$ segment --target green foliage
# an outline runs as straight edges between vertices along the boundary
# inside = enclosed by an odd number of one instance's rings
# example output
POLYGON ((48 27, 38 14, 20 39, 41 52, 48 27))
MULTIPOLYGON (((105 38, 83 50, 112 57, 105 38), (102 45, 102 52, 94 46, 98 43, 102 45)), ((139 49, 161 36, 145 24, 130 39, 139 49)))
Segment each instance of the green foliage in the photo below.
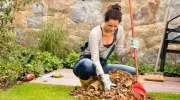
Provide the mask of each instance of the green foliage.
POLYGON ((71 52, 70 52, 64 60, 63 62, 64 66, 64 67, 69 68, 73 68, 74 65, 78 59, 80 55, 80 54, 74 51, 73 51, 71 52))
POLYGON ((12 27, 10 25, 13 18, 12 13, 11 15, 13 7, 12 5, 14 4, 11 2, 13 0, 1 0, 0 3, 0 14, 1 12, 0 17, 0 32, 2 33, 3 31, 3 35, 5 30, 6 32, 6 28, 10 29, 12 27))
MULTIPOLYGON (((37 0, 0 0, 0 88, 5 88, 10 86, 16 82, 18 80, 19 80, 23 79, 25 75, 29 73, 33 73, 37 76, 41 75, 41 74, 55 70, 62 67, 62 60, 61 60, 55 56, 52 56, 52 54, 47 52, 41 52, 36 49, 37 48, 27 47, 23 47, 17 44, 16 41, 16 36, 13 32, 12 21, 13 23, 13 12, 17 12, 20 7, 24 6, 29 3, 35 1, 37 2, 37 0)), ((53 49, 50 49, 58 52, 53 52, 51 52, 55 54, 60 51, 61 53, 65 52, 61 52, 63 48, 64 44, 64 41, 59 43, 62 39, 61 38, 65 39, 64 38, 62 34, 58 34, 59 39, 55 37, 58 35, 52 37, 53 34, 49 34, 51 35, 51 40, 55 40, 53 44, 55 45, 51 44, 53 49), (57 50, 56 46, 58 46, 59 51, 57 51, 57 50), (55 41, 58 40, 60 41, 55 41)), ((63 33, 62 29, 57 29, 59 30, 54 31, 57 35, 57 32, 62 33, 63 33)), ((51 43, 53 41, 47 41, 51 43)), ((48 38, 43 37, 43 38, 48 39, 48 38)), ((43 30, 44 32, 47 30, 43 30)), ((50 29, 52 28, 51 26, 50 29)))
POLYGON ((168 61, 170 62, 166 62, 165 66, 164 69, 165 67, 164 75, 167 76, 180 76, 180 64, 178 64, 168 61))
POLYGON ((139 69, 140 67, 139 71, 141 75, 142 74, 149 72, 153 72, 154 70, 154 68, 152 64, 145 63, 141 62, 139 62, 139 69))
MULTIPOLYGON (((169 61, 170 62, 166 62, 165 67, 164 75, 167 76, 180 76, 180 65, 169 61)), ((139 69, 139 73, 142 74, 149 72, 154 72, 154 66, 153 68, 154 65, 141 62, 138 63, 139 69)), ((135 66, 135 62, 131 61, 130 61, 126 63, 126 65, 133 66, 135 66)))
POLYGON ((108 63, 112 64, 116 64, 120 63, 120 60, 116 53, 117 52, 112 52, 112 54, 110 56, 108 60, 108 63))
POLYGON ((12 12, 16 12, 22 4, 24 6, 27 4, 36 0, 1 0, 0 3, 0 32, 4 34, 5 34, 6 30, 6 29, 11 30, 12 30, 12 25, 11 27, 12 23, 11 25, 13 19, 13 15, 12 12))
POLYGON ((0 47, 1 51, 0 52, 1 56, 6 56, 6 54, 11 52, 13 47, 15 44, 15 37, 16 37, 14 33, 13 32, 12 21, 13 23, 13 12, 19 11, 18 10, 21 5, 23 5, 24 6, 29 3, 34 1, 36 0, 0 0, 0 47))
POLYGON ((37 48, 31 47, 24 47, 16 45, 18 46, 14 47, 12 52, 5 58, 0 58, 0 84, 1 82, 0 88, 4 88, 8 87, 12 85, 18 80, 23 80, 26 75, 30 73, 34 73, 36 77, 40 75, 63 67, 62 62, 62 60, 61 60, 55 56, 47 52, 41 52, 36 49, 37 48))
POLYGON ((54 56, 51 54, 47 52, 41 52, 34 48, 30 47, 29 48, 27 47, 22 47, 20 51, 21 52, 16 55, 16 56, 19 60, 21 63, 24 70, 23 72, 28 73, 34 73, 37 77, 40 73, 41 74, 55 70, 59 68, 62 68, 62 60, 61 60, 55 56, 54 56))
POLYGON ((61 68, 63 67, 62 62, 62 60, 61 60, 55 56, 54 56, 47 52, 43 52, 43 53, 38 54, 37 59, 33 61, 40 61, 42 64, 45 71, 46 72, 50 72, 54 70, 58 70, 56 69, 61 68))
POLYGON ((62 27, 56 27, 52 24, 47 25, 43 30, 42 30, 39 43, 40 45, 40 50, 42 51, 46 51, 50 52, 55 55, 56 55, 61 58, 65 57, 67 53, 67 49, 66 51, 67 45, 66 46, 67 42, 66 44, 67 39, 67 35, 65 31, 64 31, 62 27))
POLYGON ((25 3, 29 3, 26 1, 32 1, 30 0, 21 0, 21 2, 19 2, 16 0, 1 0, 0 3, 0 50, 1 48, 0 55, 2 57, 6 57, 7 54, 11 52, 13 47, 15 44, 15 35, 12 30, 13 29, 12 24, 13 17, 12 12, 15 12, 17 7, 16 5, 22 3, 27 4, 25 3))
POLYGON ((10 86, 14 84, 19 77, 19 74, 21 71, 22 70, 18 63, 14 61, 7 63, 7 61, 2 59, 0 59, 0 88, 5 88, 10 86))
MULTIPOLYGON (((139 72, 139 74, 143 75, 145 73, 149 72, 153 72, 154 70, 153 69, 153 65, 141 62, 138 62, 139 72)), ((129 66, 135 67, 135 62, 133 61, 129 61, 125 64, 129 66)))

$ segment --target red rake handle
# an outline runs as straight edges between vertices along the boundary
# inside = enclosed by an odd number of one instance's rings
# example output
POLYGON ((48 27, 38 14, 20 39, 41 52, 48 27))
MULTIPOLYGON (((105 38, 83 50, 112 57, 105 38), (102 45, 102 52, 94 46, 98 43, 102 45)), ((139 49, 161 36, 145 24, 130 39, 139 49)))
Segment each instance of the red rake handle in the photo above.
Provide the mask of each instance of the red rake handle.
MULTIPOLYGON (((132 36, 132 38, 135 38, 134 23, 133 15, 132 8, 132 0, 129 0, 130 16, 131 20, 131 22, 132 36)), ((135 49, 133 50, 135 63, 136 71, 136 77, 138 83, 139 72, 138 74, 138 63, 137 54, 137 50, 135 49)))

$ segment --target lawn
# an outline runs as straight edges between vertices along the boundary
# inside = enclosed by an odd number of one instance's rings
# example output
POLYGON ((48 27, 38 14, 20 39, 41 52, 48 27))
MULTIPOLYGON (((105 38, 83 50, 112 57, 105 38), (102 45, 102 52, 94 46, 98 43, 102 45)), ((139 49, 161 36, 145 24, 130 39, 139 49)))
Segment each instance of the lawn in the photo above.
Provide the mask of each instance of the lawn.
POLYGON ((70 91, 75 87, 66 86, 52 85, 36 84, 26 83, 24 84, 15 86, 11 88, 6 91, 0 91, 0 100, 73 100, 73 98, 69 95, 70 91))
POLYGON ((180 94, 164 93, 157 93, 153 92, 155 93, 148 93, 148 96, 153 97, 159 98, 161 100, 180 100, 180 94))
MULTIPOLYGON (((74 89, 74 87, 67 86, 53 85, 38 84, 30 83, 23 83, 25 84, 15 86, 5 91, 0 91, 0 100, 73 100, 73 98, 69 95, 70 91, 74 89)), ((159 98, 161 100, 180 100, 180 94, 164 93, 148 93, 149 96, 159 98)))

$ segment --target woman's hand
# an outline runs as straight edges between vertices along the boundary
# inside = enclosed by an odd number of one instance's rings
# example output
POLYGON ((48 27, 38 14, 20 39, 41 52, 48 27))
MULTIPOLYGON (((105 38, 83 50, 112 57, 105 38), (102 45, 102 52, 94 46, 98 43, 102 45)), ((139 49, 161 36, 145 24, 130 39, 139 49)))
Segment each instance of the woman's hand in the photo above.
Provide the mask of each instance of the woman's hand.
POLYGON ((133 39, 132 37, 131 41, 131 45, 130 46, 131 50, 136 49, 140 48, 139 47, 139 41, 137 39, 133 39))
POLYGON ((104 84, 104 87, 105 91, 110 89, 111 86, 116 86, 116 84, 112 83, 110 79, 109 74, 104 74, 100 76, 102 77, 101 78, 104 84))

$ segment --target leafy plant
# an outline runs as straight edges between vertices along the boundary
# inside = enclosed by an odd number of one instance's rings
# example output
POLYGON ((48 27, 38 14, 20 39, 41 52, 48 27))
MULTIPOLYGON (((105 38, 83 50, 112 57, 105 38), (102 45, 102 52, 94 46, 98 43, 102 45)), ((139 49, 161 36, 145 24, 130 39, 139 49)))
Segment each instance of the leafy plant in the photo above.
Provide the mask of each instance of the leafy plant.
MULTIPOLYGON (((141 62, 138 62, 139 72, 139 74, 143 75, 145 73, 149 72, 153 72, 154 70, 153 71, 153 66, 154 65, 141 62)), ((131 61, 130 61, 125 64, 129 66, 135 67, 135 62, 131 61)))
POLYGON ((140 74, 143 74, 149 72, 154 72, 154 69, 152 68, 154 68, 152 64, 145 63, 141 62, 139 62, 139 64, 140 70, 139 68, 140 72, 139 70, 140 74))
POLYGON ((52 55, 51 53, 45 52, 41 52, 36 49, 32 47, 23 47, 22 46, 21 51, 17 56, 18 59, 19 57, 19 62, 20 60, 23 67, 25 73, 34 73, 37 77, 39 74, 43 74, 45 72, 49 72, 55 70, 59 68, 62 68, 63 64, 62 66, 62 60, 58 58, 57 57, 52 55))
POLYGON ((108 61, 108 63, 113 64, 121 63, 120 62, 120 60, 115 52, 113 52, 109 58, 108 61))
POLYGON ((19 5, 24 4, 24 5, 32 1, 33 0, 1 0, 0 3, 0 47, 1 51, 0 52, 0 56, 6 58, 8 53, 10 53, 11 52, 13 47, 15 44, 15 35, 12 30, 13 30, 12 24, 13 18, 13 14, 11 13, 17 11, 18 6, 16 5, 19 5))
POLYGON ((74 51, 73 51, 71 52, 70 52, 64 60, 63 62, 64 66, 64 67, 69 68, 73 68, 74 65, 78 59, 80 55, 80 54, 74 51))
POLYGON ((165 66, 164 69, 165 67, 164 75, 167 76, 180 76, 180 64, 178 64, 168 61, 169 62, 166 62, 165 66))
MULTIPOLYGON (((37 48, 28 47, 24 47, 17 44, 16 41, 16 36, 14 32, 13 34, 13 29, 12 25, 13 19, 13 14, 11 13, 18 11, 18 10, 22 5, 24 6, 29 3, 36 0, 0 0, 0 88, 5 88, 10 86, 14 84, 17 80, 21 80, 27 73, 33 73, 37 76, 46 72, 48 72, 56 69, 62 67, 62 60, 61 60, 55 56, 52 56, 50 53, 46 52, 41 52, 37 50, 37 48)), ((59 35, 61 39, 61 37, 63 36, 59 35)), ((63 46, 57 45, 58 46, 62 47, 63 46)))
POLYGON ((55 70, 59 69, 57 68, 62 68, 63 67, 62 62, 62 60, 61 60, 55 56, 53 56, 49 53, 48 52, 44 52, 40 54, 39 54, 36 60, 41 61, 42 64, 45 71, 45 72, 49 72, 55 70))
POLYGON ((10 86, 14 84, 17 80, 23 80, 26 75, 30 73, 36 74, 35 75, 36 77, 47 72, 49 72, 63 67, 62 62, 62 60, 57 57, 52 55, 51 53, 45 52, 41 52, 36 49, 37 48, 31 47, 16 46, 13 50, 8 56, 5 60, 5 58, 0 58, 0 84, 1 84, 0 88, 5 87, 5 88, 10 86))
POLYGON ((12 24, 13 20, 14 16, 13 18, 13 13, 19 10, 20 7, 25 6, 25 5, 35 1, 37 2, 37 0, 0 0, 0 50, 1 48, 0 52, 0 56, 6 58, 8 57, 8 55, 16 45, 16 35, 17 34, 13 33, 13 28, 12 24))
POLYGON ((67 45, 66 46, 67 42, 66 44, 67 39, 67 35, 65 31, 62 27, 56 27, 52 24, 48 24, 46 27, 45 26, 41 32, 39 44, 40 44, 40 50, 42 51, 46 51, 50 52, 55 55, 56 55, 61 58, 65 57, 67 53, 66 49, 67 45))
POLYGON ((20 75, 21 71, 22 73, 22 68, 19 62, 12 59, 12 56, 10 61, 5 60, 7 59, 2 59, 1 57, 0 62, 0 88, 5 88, 10 86, 15 83, 18 79, 20 75))

